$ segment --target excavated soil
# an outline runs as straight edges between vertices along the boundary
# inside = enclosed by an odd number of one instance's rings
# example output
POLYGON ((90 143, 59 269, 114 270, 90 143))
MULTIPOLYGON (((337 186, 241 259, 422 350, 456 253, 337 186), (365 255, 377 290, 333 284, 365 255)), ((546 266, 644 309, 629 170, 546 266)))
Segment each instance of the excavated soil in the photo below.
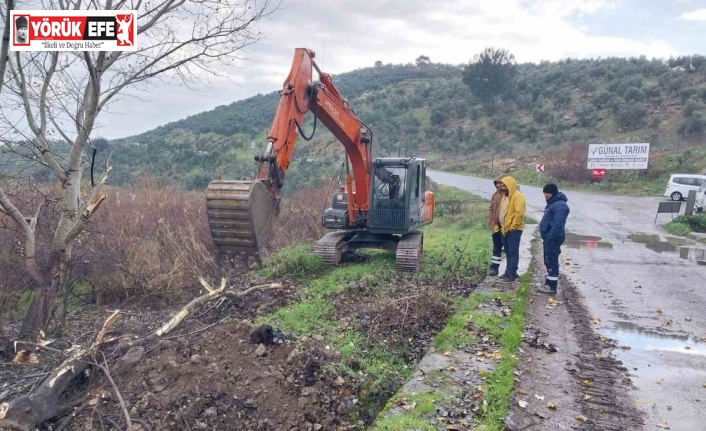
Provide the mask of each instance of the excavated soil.
MULTIPOLYGON (((300 287, 287 280, 282 290, 257 292, 245 298, 207 304, 182 323, 174 334, 144 346, 134 348, 110 366, 111 375, 117 386, 136 430, 330 430, 361 429, 370 424, 388 400, 404 382, 402 377, 393 373, 383 379, 362 373, 356 356, 345 360, 320 337, 296 338, 275 328, 252 328, 250 321, 294 301, 300 287)), ((379 280, 371 286, 361 282, 350 283, 334 299, 336 306, 331 318, 346 330, 362 334, 364 352, 379 348, 394 355, 401 363, 413 366, 425 353, 433 337, 445 324, 453 309, 453 298, 468 295, 475 287, 474 283, 452 280, 436 283, 405 275, 395 275, 381 285, 379 280)), ((89 401, 72 415, 44 424, 41 429, 99 430, 125 429, 124 414, 114 390, 99 371, 94 371, 70 396, 89 390, 89 401)), ((3 394, 6 400, 26 391, 42 379, 38 376, 60 363, 61 357, 50 352, 39 352, 39 364, 18 365, 6 363, 0 366, 0 373, 13 391, 3 394)), ((127 313, 111 331, 110 336, 130 333, 143 336, 149 334, 184 304, 175 304, 171 307, 127 313)), ((94 307, 69 321, 69 339, 77 339, 79 331, 94 334, 110 311, 94 307)), ((248 286, 263 280, 248 280, 248 286)))
MULTIPOLYGON (((341 378, 322 372, 322 367, 330 361, 322 348, 314 343, 297 347, 289 340, 271 340, 265 335, 251 342, 252 327, 241 323, 232 323, 215 327, 195 335, 163 340, 153 347, 146 355, 143 348, 127 354, 116 366, 113 374, 132 416, 146 423, 153 430, 197 429, 214 430, 327 429, 346 429, 354 425, 348 416, 355 404, 354 389, 341 378)), ((93 393, 101 406, 98 413, 86 411, 74 426, 78 429, 100 428, 100 422, 108 418, 116 422, 122 419, 119 407, 108 387, 99 387, 93 393)))

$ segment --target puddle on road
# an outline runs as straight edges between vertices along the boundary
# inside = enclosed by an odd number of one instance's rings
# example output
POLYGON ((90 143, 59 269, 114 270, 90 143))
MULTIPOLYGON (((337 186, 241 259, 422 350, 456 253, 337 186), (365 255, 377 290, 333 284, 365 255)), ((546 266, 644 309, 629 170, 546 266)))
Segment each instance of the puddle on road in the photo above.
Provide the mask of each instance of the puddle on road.
POLYGON ((607 336, 618 341, 619 346, 629 346, 634 353, 645 352, 672 352, 690 355, 706 356, 706 343, 699 342, 690 337, 669 335, 645 331, 633 324, 624 322, 617 322, 614 329, 607 331, 607 336))
POLYGON ((674 237, 665 237, 663 242, 661 235, 637 234, 628 235, 628 240, 645 245, 649 249, 658 253, 676 253, 678 246, 684 246, 687 242, 682 239, 674 237))
POLYGON ((702 248, 690 246, 686 246, 686 241, 682 239, 674 237, 664 237, 664 241, 660 235, 640 234, 634 234, 627 237, 631 241, 642 244, 649 249, 658 253, 677 256, 683 259, 693 261, 701 265, 706 265, 706 248, 702 248))
POLYGON ((608 242, 602 242, 601 240, 602 238, 597 236, 581 235, 570 233, 566 233, 565 245, 570 248, 579 249, 612 249, 613 245, 608 242))
POLYGON ((639 390, 638 394, 643 401, 641 405, 643 410, 652 409, 652 414, 667 422, 672 430, 689 431, 704 431, 702 420, 695 418, 700 415, 698 403, 679 406, 680 400, 691 400, 694 393, 702 391, 701 382, 706 376, 706 370, 702 365, 706 356, 706 343, 697 341, 691 337, 671 335, 648 331, 632 322, 615 322, 615 327, 601 332, 604 336, 618 340, 617 356, 630 366, 631 381, 639 390), (624 351, 619 347, 630 348, 624 351))

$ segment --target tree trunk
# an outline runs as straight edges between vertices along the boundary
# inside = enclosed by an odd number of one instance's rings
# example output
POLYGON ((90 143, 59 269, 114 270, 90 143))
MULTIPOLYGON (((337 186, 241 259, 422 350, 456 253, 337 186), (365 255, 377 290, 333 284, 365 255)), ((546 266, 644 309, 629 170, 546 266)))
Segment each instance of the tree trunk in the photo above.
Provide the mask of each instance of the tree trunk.
POLYGON ((24 319, 19 333, 18 338, 24 340, 31 340, 35 339, 40 330, 45 330, 49 322, 54 304, 59 291, 64 281, 67 265, 62 262, 64 258, 59 258, 56 263, 51 266, 51 275, 50 283, 38 287, 36 290, 28 311, 24 319))

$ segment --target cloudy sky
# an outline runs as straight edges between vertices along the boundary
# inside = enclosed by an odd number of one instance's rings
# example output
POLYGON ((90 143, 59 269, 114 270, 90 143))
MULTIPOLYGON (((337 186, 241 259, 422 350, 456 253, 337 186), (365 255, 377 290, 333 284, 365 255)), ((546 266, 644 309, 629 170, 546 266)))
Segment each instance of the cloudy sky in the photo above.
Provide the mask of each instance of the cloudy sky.
POLYGON ((259 23, 267 38, 248 49, 240 66, 196 89, 189 89, 179 84, 155 86, 140 98, 113 105, 110 112, 102 112, 100 135, 110 138, 118 138, 143 132, 163 124, 258 94, 277 90, 288 73, 294 48, 307 47, 316 51, 318 64, 326 71, 334 74, 371 66, 378 60, 392 64, 411 63, 420 55, 426 55, 434 62, 453 64, 465 63, 484 47, 493 46, 509 49, 520 63, 567 58, 591 58, 613 56, 641 56, 663 58, 686 54, 706 54, 706 0, 324 0, 283 0, 281 8, 269 19, 259 23))

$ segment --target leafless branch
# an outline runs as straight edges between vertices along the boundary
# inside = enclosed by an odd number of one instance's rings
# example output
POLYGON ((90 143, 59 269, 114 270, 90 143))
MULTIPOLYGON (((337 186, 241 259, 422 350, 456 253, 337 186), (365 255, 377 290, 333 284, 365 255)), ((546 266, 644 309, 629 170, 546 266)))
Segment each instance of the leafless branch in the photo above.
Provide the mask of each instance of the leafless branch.
POLYGON ((110 373, 109 368, 104 356, 102 355, 103 364, 96 362, 92 364, 96 366, 101 369, 101 370, 111 385, 113 389, 126 421, 126 430, 133 430, 132 421, 129 414, 127 407, 123 398, 117 386, 110 373))
POLYGON ((19 228, 25 239, 24 255, 25 265, 28 271, 35 283, 44 283, 45 281, 36 260, 36 238, 35 233, 29 223, 27 223, 26 219, 13 203, 9 199, 2 188, 0 186, 0 205, 5 213, 11 217, 19 228))

